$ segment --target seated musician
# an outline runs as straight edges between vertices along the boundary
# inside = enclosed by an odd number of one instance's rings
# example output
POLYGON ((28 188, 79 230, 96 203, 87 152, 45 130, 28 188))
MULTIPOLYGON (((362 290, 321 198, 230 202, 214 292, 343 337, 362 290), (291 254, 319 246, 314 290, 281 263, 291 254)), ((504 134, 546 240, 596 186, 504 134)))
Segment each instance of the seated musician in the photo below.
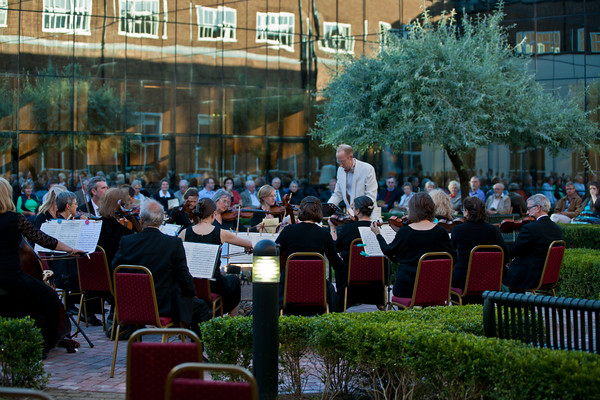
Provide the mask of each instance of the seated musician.
MULTIPOLYGON (((336 287, 338 304, 340 308, 343 304, 345 287, 347 286, 348 270, 350 251, 350 247, 353 240, 360 238, 359 227, 369 227, 371 224, 370 217, 374 207, 373 201, 367 196, 360 196, 355 199, 352 205, 354 216, 359 219, 354 222, 344 224, 338 237, 336 227, 330 218, 329 222, 331 237, 335 240, 335 247, 342 259, 344 266, 336 271, 336 287)), ((352 306, 349 303, 347 307, 352 306)))
POLYGON ((514 257, 503 280, 504 285, 508 286, 511 290, 516 292, 535 287, 539 283, 549 246, 554 240, 562 240, 562 229, 547 216, 550 209, 550 201, 543 194, 538 194, 528 197, 527 204, 528 215, 537 220, 521 226, 520 232, 510 250, 511 256, 514 257))
MULTIPOLYGON (((23 234, 31 243, 37 243, 46 248, 61 251, 73 254, 81 252, 43 233, 32 225, 23 215, 17 213, 13 200, 12 187, 6 179, 0 177, 0 260, 0 315, 7 317, 22 317, 29 314, 41 330, 44 342, 43 349, 45 354, 60 340, 58 327, 59 315, 59 309, 62 305, 56 292, 40 280, 24 272, 19 250, 23 234)), ((40 268, 36 260, 32 269, 40 268)))
POLYGON ((108 265, 111 265, 115 255, 118 251, 121 238, 126 235, 132 234, 135 230, 129 228, 121 221, 117 217, 117 212, 120 211, 119 200, 126 202, 128 201, 128 190, 124 189, 110 188, 100 201, 98 211, 102 221, 102 226, 98 244, 105 250, 108 265))
POLYGON ((394 262, 399 263, 392 294, 397 297, 408 298, 412 296, 419 260, 422 255, 429 252, 449 252, 455 260, 457 255, 451 243, 446 229, 434 223, 435 213, 435 204, 427 192, 418 192, 410 200, 408 206, 408 224, 398 229, 394 240, 388 245, 382 236, 376 223, 371 224, 371 230, 375 233, 383 253, 394 262))
POLYGON ((183 204, 172 211, 169 222, 177 225, 181 225, 183 230, 184 229, 198 222, 197 218, 194 214, 199 197, 199 191, 195 188, 190 188, 186 190, 183 196, 183 204))
MULTIPOLYGON (((284 258, 296 252, 316 252, 325 256, 336 272, 344 268, 343 262, 335 250, 335 244, 330 234, 319 225, 322 220, 322 203, 316 197, 308 196, 300 202, 298 218, 300 223, 289 225, 283 229, 276 240, 276 243, 280 245, 282 257, 282 268, 284 268, 285 263, 284 258)), ((330 312, 334 312, 338 311, 337 299, 333 285, 328 280, 327 285, 327 298, 330 312)), ((281 277, 280 306, 282 305, 283 297, 283 282, 285 282, 285 272, 284 270, 281 277)))
MULTIPOLYGON (((227 221, 223 219, 223 214, 230 210, 232 198, 233 197, 229 192, 224 189, 220 189, 215 192, 212 198, 216 205, 215 218, 213 223, 216 227, 227 230, 235 229, 234 220, 229 220, 227 221)), ((232 211, 232 215, 238 216, 236 213, 232 211)))
MULTIPOLYGON (((228 243, 243 247, 248 251, 252 249, 252 242, 237 237, 234 233, 221 229, 213 224, 215 217, 216 206, 212 199, 205 198, 198 201, 196 212, 199 218, 199 222, 195 225, 189 227, 180 233, 179 237, 184 241, 201 243, 216 244, 220 245, 224 243, 228 243)), ((237 315, 238 310, 241 297, 241 287, 238 277, 234 275, 229 275, 223 276, 219 271, 215 277, 216 281, 211 283, 211 291, 220 294, 223 300, 223 312, 233 316, 237 315)))
POLYGON ((476 246, 481 245, 497 245, 503 248, 506 261, 508 259, 509 253, 500 231, 496 226, 489 224, 485 222, 486 215, 485 204, 476 196, 465 198, 463 206, 463 212, 465 223, 455 226, 452 231, 452 243, 457 251, 457 260, 455 264, 452 276, 452 287, 457 288, 464 289, 464 288, 471 250, 476 246))
POLYGON ((434 189, 428 192, 433 201, 435 205, 435 218, 438 221, 444 220, 448 221, 452 221, 453 217, 453 210, 451 202, 449 196, 441 189, 434 189))
POLYGON ((146 199, 141 206, 140 217, 143 231, 137 234, 124 236, 121 239, 119 249, 112 263, 113 269, 120 265, 141 265, 149 269, 153 275, 158 306, 160 316, 173 318, 176 323, 182 323, 189 326, 195 333, 200 334, 199 323, 209 320, 211 314, 207 303, 195 297, 196 293, 191 274, 188 269, 184 247, 182 242, 179 238, 165 235, 159 229, 163 222, 164 209, 160 203, 153 199, 146 199))
POLYGON ((59 193, 67 190, 66 186, 58 185, 54 185, 49 191, 46 196, 46 199, 40 207, 37 215, 34 222, 34 226, 39 229, 42 224, 57 217, 56 202, 56 197, 59 193))
POLYGON ((263 185, 258 192, 258 196, 260 203, 260 212, 254 212, 250 222, 251 231, 256 232, 264 232, 274 233, 277 228, 270 228, 265 229, 263 223, 264 219, 272 219, 275 217, 270 212, 272 207, 275 206, 276 200, 276 196, 275 189, 269 185, 263 185))

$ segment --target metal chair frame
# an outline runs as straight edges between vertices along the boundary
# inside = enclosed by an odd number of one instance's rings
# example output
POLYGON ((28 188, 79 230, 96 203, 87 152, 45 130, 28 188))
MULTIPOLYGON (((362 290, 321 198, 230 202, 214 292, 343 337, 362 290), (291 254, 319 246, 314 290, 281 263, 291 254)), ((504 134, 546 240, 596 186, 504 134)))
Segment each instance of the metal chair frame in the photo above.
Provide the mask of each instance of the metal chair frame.
MULTIPOLYGON (((562 247, 566 248, 566 244, 564 240, 557 240, 552 242, 549 246, 543 268, 538 285, 534 288, 526 291, 530 291, 534 294, 538 294, 535 292, 543 292, 552 293, 552 296, 557 296, 554 289, 558 282, 558 277, 556 282, 552 283, 551 286, 542 288, 544 280, 545 275, 547 271, 549 262, 550 262, 552 249, 555 247, 562 247)), ((560 273, 560 269, 562 266, 562 258, 561 260, 561 267, 559 267, 559 275, 560 273)), ((564 258, 564 252, 563 255, 564 258)))
MULTIPOLYGON (((99 299, 102 308, 104 308, 104 299, 101 297, 96 297, 88 299, 83 289, 81 289, 82 286, 81 281, 81 269, 80 264, 81 258, 77 258, 77 265, 79 284, 81 291, 80 303, 77 318, 77 323, 80 323, 81 312, 83 308, 86 325, 88 327, 87 301, 99 299)), ((110 271, 107 260, 105 251, 101 246, 97 246, 95 252, 99 251, 102 253, 110 295, 114 297, 114 293, 113 289, 111 276, 110 271)), ((106 329, 105 316, 104 312, 102 312, 102 319, 103 329, 106 329)))
POLYGON ((501 246, 495 245, 478 245, 473 248, 470 253, 468 266, 465 283, 465 289, 462 294, 456 292, 451 290, 451 303, 456 304, 462 305, 463 297, 466 297, 468 294, 469 283, 472 267, 473 261, 473 257, 475 253, 481 250, 496 250, 502 254, 502 261, 500 265, 500 278, 497 290, 500 291, 502 283, 502 269, 504 266, 504 251, 501 246), (452 297, 453 295, 458 297, 459 301, 453 300, 452 297))
POLYGON ((286 263, 286 272, 284 286, 284 290, 283 307, 280 312, 283 316, 283 310, 287 309, 286 308, 287 302, 287 291, 289 275, 288 273, 289 269, 289 265, 291 260, 296 257, 313 257, 318 258, 322 261, 323 269, 323 281, 324 307, 327 314, 329 313, 329 306, 327 302, 327 296, 326 273, 326 265, 325 258, 320 253, 312 252, 297 252, 288 256, 286 263))
MULTIPOLYGON (((347 284, 345 288, 344 299, 344 306, 343 311, 346 312, 347 307, 347 303, 348 291, 351 284, 351 272, 353 264, 353 260, 352 251, 353 247, 363 242, 361 238, 355 238, 351 243, 350 248, 350 252, 348 266, 348 271, 347 284)), ((384 257, 369 257, 372 258, 381 258, 381 279, 383 294, 383 305, 387 304, 387 290, 385 282, 385 270, 384 257)), ((376 282, 375 280, 371 282, 376 282)))

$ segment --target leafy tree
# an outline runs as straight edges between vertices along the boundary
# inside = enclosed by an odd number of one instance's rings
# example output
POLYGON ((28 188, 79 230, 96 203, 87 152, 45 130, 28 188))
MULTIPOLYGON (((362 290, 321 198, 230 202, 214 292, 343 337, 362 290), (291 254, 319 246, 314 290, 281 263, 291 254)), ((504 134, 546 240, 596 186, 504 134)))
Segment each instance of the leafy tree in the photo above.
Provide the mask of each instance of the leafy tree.
POLYGON ((544 146, 555 154, 560 148, 587 149, 599 138, 598 127, 587 118, 587 114, 573 100, 560 97, 556 92, 549 92, 536 82, 525 58, 515 55, 514 49, 508 44, 506 29, 500 25, 504 14, 499 10, 488 15, 472 18, 465 15, 459 28, 453 14, 445 15, 435 24, 425 12, 422 22, 416 21, 409 26, 407 39, 390 39, 376 55, 344 60, 342 69, 329 82, 321 93, 326 99, 312 136, 322 140, 325 145, 350 144, 360 151, 379 148, 388 145, 395 151, 402 151, 410 140, 444 149, 459 175, 463 197, 468 194, 468 175, 463 160, 466 153, 478 147, 494 143, 516 146, 544 146))

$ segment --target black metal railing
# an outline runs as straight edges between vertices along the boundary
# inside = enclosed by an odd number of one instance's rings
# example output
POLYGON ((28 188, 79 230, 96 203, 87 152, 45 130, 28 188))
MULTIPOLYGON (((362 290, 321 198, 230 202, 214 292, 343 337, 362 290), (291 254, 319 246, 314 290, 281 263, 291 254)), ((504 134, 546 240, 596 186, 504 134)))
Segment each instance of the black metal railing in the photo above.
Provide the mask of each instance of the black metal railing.
POLYGON ((487 291, 483 293, 484 302, 483 317, 485 336, 519 340, 540 347, 585 351, 592 353, 599 353, 600 345, 600 338, 598 334, 600 326, 600 301, 582 299, 487 291))

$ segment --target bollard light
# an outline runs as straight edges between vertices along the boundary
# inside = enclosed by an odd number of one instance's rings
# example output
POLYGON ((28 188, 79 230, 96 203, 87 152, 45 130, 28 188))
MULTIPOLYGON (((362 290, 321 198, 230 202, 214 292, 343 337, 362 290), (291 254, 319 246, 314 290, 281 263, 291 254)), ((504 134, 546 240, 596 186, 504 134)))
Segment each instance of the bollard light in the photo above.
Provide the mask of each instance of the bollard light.
POLYGON ((279 305, 279 248, 273 241, 263 240, 254 245, 253 268, 252 276, 253 280, 253 370, 258 386, 259 400, 276 400, 278 393, 278 350, 279 346, 278 333, 279 305))

